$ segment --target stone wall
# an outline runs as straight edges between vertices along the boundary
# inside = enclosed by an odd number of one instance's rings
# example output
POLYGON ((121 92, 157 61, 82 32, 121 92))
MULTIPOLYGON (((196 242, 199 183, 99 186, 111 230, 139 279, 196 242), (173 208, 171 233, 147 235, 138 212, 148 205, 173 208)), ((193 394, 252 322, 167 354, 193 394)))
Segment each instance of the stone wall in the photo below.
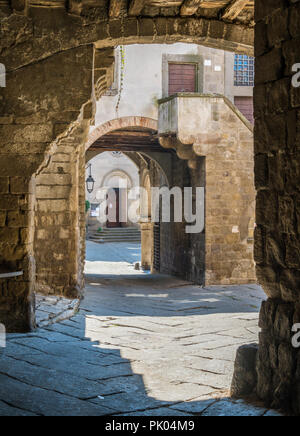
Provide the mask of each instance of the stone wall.
MULTIPOLYGON (((174 223, 174 202, 172 197, 171 200, 171 223, 160 222, 160 228, 161 272, 172 275, 181 277, 187 279, 190 271, 189 260, 189 235, 186 234, 185 229, 185 222, 179 223, 174 223)), ((172 157, 172 172, 173 176, 170 188, 175 187, 183 188, 191 185, 189 170, 187 166, 187 163, 181 160, 174 154, 172 157)))
MULTIPOLYGON (((34 205, 36 204, 38 221, 42 200, 54 202, 62 198, 58 195, 54 198, 46 198, 52 188, 45 189, 41 182, 38 187, 38 199, 35 204, 35 177, 43 173, 65 134, 85 120, 93 119, 92 94, 99 96, 106 86, 102 79, 112 64, 102 67, 99 49, 108 49, 108 57, 112 57, 110 48, 120 44, 189 42, 202 44, 213 47, 252 54, 253 30, 250 26, 231 23, 216 19, 174 16, 138 17, 125 16, 110 20, 108 14, 108 2, 101 2, 101 6, 95 8, 86 6, 53 2, 5 2, 0 5, 0 62, 4 64, 7 72, 7 88, 0 88, 0 175, 0 266, 6 270, 23 270, 24 274, 20 279, 1 281, 0 310, 0 321, 4 323, 8 331, 23 331, 31 329, 34 325, 33 313, 34 309, 33 292, 35 288, 34 230, 34 205)), ((80 222, 81 241, 84 234, 83 225, 84 195, 81 191, 78 195, 80 206, 80 216, 67 221, 68 232, 78 228, 78 218, 80 222)), ((70 291, 79 281, 80 274, 76 268, 69 278, 69 285, 58 283, 59 292, 70 291)), ((39 281, 43 284, 42 277, 46 270, 45 259, 41 258, 41 266, 37 265, 39 281)), ((50 236, 47 223, 40 228, 39 235, 50 236)), ((67 189, 56 189, 65 200, 70 186, 64 185, 67 189)), ((77 247, 78 259, 83 257, 83 241, 77 247)), ((80 173, 84 174, 83 170, 84 160, 79 151, 80 173)), ((50 162, 51 180, 55 173, 50 162)), ((71 264, 76 265, 76 254, 71 264)), ((53 277, 55 272, 47 270, 53 277)))
MULTIPOLYGON (((85 187, 85 179, 81 176, 82 166, 82 155, 85 149, 85 143, 88 132, 89 123, 85 122, 71 132, 59 142, 57 150, 44 168, 36 177, 36 191, 35 234, 34 251, 37 262, 36 272, 37 278, 36 289, 38 293, 61 295, 72 298, 80 297, 82 290, 82 270, 81 255, 79 247, 80 243, 81 223, 80 223, 82 208, 80 202, 80 190, 79 177, 85 187)), ((85 174, 85 167, 82 172, 85 174)))
POLYGON ((295 1, 274 0, 270 1, 256 0, 256 58, 255 115, 255 168, 257 193, 257 222, 255 252, 258 277, 269 299, 262 307, 260 323, 261 331, 258 364, 258 393, 261 398, 276 407, 282 407, 300 414, 300 393, 299 352, 291 346, 292 324, 300 322, 299 304, 300 268, 300 241, 299 237, 300 213, 300 198, 299 194, 300 164, 299 146, 300 140, 300 88, 292 88, 292 65, 300 61, 299 47, 300 33, 300 3, 295 1))
MULTIPOLYGON (((193 281, 202 285, 204 284, 205 258, 205 237, 204 233, 192 235, 185 232, 186 222, 178 223, 174 222, 174 202, 171 196, 171 223, 162 222, 162 217, 160 213, 160 248, 160 272, 166 274, 177 276, 183 279, 193 281)), ((194 187, 201 186, 203 179, 203 175, 201 169, 201 165, 195 170, 191 170, 188 166, 187 162, 178 158, 175 153, 171 154, 172 172, 172 179, 168 188, 179 187, 183 190, 186 187, 194 187)), ((161 187, 167 185, 167 181, 157 163, 150 161, 150 178, 152 187, 161 187)), ((152 244, 154 243, 153 232, 153 225, 152 228, 152 244)), ((152 247, 152 254, 156 250, 152 247)), ((154 260, 152 256, 152 265, 154 260)))
MULTIPOLYGON (((34 327, 34 304, 33 293, 35 289, 34 228, 35 186, 35 175, 42 172, 55 152, 61 139, 84 120, 92 117, 91 97, 92 87, 92 70, 94 51, 90 45, 58 54, 37 63, 33 63, 23 68, 7 70, 7 87, 0 90, 1 105, 0 110, 0 184, 1 188, 0 201, 1 218, 0 259, 1 269, 5 271, 23 271, 24 275, 17 279, 1 280, 0 321, 5 324, 7 331, 24 331, 34 327), (76 66, 77 75, 70 81, 71 72, 76 66), (79 90, 74 96, 74 87, 79 90)), ((43 188, 38 186, 38 195, 48 195, 42 192, 43 188)), ((11 61, 13 62, 15 52, 11 49, 11 61)))
POLYGON ((255 194, 253 168, 254 164, 253 153, 253 135, 251 125, 227 99, 221 96, 207 95, 198 96, 185 94, 179 94, 166 99, 161 100, 159 127, 160 140, 163 147, 175 149, 180 159, 186 160, 191 171, 194 186, 201 187, 205 186, 205 234, 191 236, 192 243, 190 257, 194 271, 190 278, 201 275, 201 266, 205 261, 205 278, 201 281, 207 285, 235 285, 256 282, 255 266, 253 256, 253 236, 255 209, 255 194), (205 237, 205 253, 200 249, 205 237))

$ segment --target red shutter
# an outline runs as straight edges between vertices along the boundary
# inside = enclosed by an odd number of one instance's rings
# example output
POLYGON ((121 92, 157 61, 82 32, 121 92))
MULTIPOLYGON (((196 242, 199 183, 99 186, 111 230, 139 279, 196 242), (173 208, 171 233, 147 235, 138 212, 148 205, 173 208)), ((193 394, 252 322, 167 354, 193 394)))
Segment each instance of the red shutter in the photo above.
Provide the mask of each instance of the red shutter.
POLYGON ((196 92, 196 64, 183 64, 169 63, 169 96, 177 93, 186 92, 196 92))
POLYGON ((254 115, 253 98, 251 97, 234 97, 234 102, 237 107, 244 116, 253 124, 254 124, 254 115))

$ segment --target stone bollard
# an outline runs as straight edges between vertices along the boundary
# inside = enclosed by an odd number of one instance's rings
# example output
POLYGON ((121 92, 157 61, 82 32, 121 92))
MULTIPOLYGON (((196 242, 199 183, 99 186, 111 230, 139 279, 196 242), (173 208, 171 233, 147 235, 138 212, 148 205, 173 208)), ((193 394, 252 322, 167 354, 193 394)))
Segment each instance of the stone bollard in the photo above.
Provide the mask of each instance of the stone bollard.
POLYGON ((231 396, 237 398, 241 398, 249 395, 254 393, 256 389, 257 379, 256 367, 256 363, 258 348, 258 344, 248 344, 240 347, 237 352, 235 363, 234 373, 230 392, 231 396))

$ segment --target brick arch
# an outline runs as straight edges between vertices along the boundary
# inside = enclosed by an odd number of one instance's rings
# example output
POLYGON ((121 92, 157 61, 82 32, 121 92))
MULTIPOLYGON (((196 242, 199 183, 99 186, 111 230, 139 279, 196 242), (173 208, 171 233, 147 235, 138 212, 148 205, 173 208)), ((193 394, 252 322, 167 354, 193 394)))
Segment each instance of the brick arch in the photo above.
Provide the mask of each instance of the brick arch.
MULTIPOLYGON (((154 119, 146 117, 138 116, 129 116, 127 117, 122 117, 115 119, 109 121, 99 126, 91 132, 86 143, 85 147, 85 151, 88 152, 89 148, 100 138, 105 135, 116 130, 132 127, 141 127, 149 129, 156 131, 158 130, 158 121, 154 119)), ((163 173, 166 179, 168 186, 171 186, 171 178, 167 167, 156 156, 148 153, 141 153, 149 158, 154 160, 156 162, 163 173)), ((129 157, 131 160, 131 156, 126 156, 129 157)), ((94 157, 96 156, 92 156, 91 159, 94 157)))
POLYGON ((128 117, 123 117, 111 120, 97 127, 94 131, 90 133, 89 137, 86 143, 86 152, 89 147, 93 144, 101 137, 113 131, 118 130, 123 128, 134 127, 142 127, 157 131, 158 129, 158 121, 150 118, 137 116, 132 116, 128 117))

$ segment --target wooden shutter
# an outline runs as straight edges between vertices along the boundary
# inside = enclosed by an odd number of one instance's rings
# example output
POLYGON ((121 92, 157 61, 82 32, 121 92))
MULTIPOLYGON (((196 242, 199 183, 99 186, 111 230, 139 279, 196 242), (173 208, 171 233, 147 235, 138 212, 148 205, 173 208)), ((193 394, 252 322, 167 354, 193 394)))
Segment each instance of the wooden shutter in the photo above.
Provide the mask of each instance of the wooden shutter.
POLYGON ((234 97, 234 102, 237 107, 242 114, 253 124, 254 124, 254 115, 253 98, 251 97, 234 97))
POLYGON ((186 92, 196 92, 196 74, 197 68, 196 64, 171 63, 169 63, 169 96, 177 93, 186 92))

